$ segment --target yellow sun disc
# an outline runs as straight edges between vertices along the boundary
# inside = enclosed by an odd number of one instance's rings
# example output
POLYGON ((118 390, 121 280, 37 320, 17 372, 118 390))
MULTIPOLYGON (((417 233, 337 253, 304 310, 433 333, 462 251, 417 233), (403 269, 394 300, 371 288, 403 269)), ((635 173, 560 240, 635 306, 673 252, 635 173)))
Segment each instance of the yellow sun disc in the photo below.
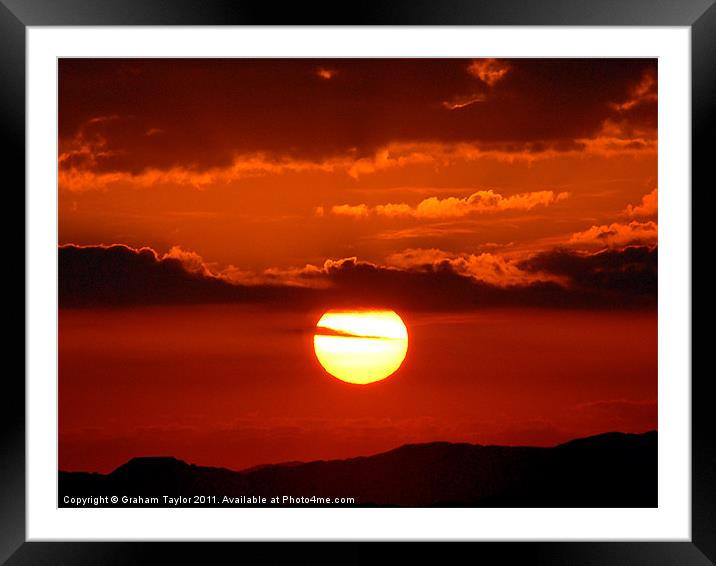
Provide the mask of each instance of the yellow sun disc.
POLYGON ((384 379, 394 373, 401 365, 407 353, 408 343, 408 335, 406 327, 402 320, 393 310, 366 310, 364 311, 328 311, 319 320, 314 337, 314 349, 320 363, 328 373, 345 382, 357 384, 367 384, 384 379))

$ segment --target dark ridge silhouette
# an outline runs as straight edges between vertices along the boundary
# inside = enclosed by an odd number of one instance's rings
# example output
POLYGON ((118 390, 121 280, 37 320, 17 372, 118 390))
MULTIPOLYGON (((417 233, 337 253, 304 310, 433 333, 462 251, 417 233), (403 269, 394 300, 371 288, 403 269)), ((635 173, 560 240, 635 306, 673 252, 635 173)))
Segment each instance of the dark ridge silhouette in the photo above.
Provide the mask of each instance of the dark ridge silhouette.
MULTIPOLYGON (((657 507, 657 431, 642 434, 610 433, 574 440, 551 448, 494 446, 441 442, 407 445, 377 455, 339 460, 259 466, 242 471, 192 465, 172 457, 154 457, 134 458, 108 474, 59 471, 59 507, 76 506, 65 498, 79 497, 119 496, 119 506, 168 506, 162 496, 216 496, 216 503, 210 500, 202 506, 225 506, 222 497, 266 497, 269 503, 273 496, 312 497, 352 497, 356 501, 350 506, 465 507, 657 507), (122 503, 122 497, 159 497, 159 502, 122 503)), ((113 506, 109 501, 99 506, 113 506)))

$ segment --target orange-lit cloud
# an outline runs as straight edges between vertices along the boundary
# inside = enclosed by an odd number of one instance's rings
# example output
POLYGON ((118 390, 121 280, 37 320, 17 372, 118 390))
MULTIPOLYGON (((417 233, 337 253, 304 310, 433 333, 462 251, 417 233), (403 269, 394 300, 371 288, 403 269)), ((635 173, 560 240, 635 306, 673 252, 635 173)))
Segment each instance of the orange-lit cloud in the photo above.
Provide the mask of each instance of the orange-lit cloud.
POLYGON ((478 59, 474 60, 469 64, 468 69, 469 74, 479 79, 491 87, 504 78, 510 69, 510 64, 504 60, 491 58, 487 59, 478 59))
POLYGON ((373 238, 379 240, 401 240, 421 238, 440 238, 449 235, 461 235, 465 236, 474 234, 474 227, 464 225, 464 223, 450 222, 432 222, 404 228, 389 229, 381 231, 376 233, 373 238))
POLYGON ((657 151, 657 140, 654 136, 646 134, 641 134, 631 135, 610 123, 605 123, 605 128, 601 131, 599 136, 591 139, 578 140, 583 146, 583 155, 600 155, 605 157, 623 155, 638 155, 651 154, 656 155, 657 151))
POLYGON ((578 140, 577 145, 563 148, 549 147, 533 147, 522 144, 507 146, 496 145, 417 143, 393 143, 378 150, 373 156, 357 158, 351 155, 338 156, 323 160, 298 159, 288 156, 274 156, 263 153, 247 154, 235 157, 230 164, 203 169, 177 165, 169 168, 149 168, 136 172, 118 170, 106 171, 95 169, 92 164, 112 153, 100 138, 90 142, 80 138, 59 157, 58 181, 60 190, 75 192, 97 189, 101 190, 121 185, 143 188, 164 184, 185 185, 201 189, 233 182, 241 179, 260 176, 313 172, 328 174, 341 173, 356 179, 366 175, 413 166, 430 165, 446 167, 460 163, 468 163, 487 158, 509 163, 520 162, 533 162, 579 155, 590 156, 637 155, 656 151, 656 140, 644 138, 625 138, 614 132, 606 132, 598 138, 578 140))
POLYGON ((630 146, 656 150, 658 125, 657 121, 658 87, 656 76, 656 69, 649 68, 644 71, 640 80, 631 87, 622 99, 609 105, 613 113, 605 118, 597 137, 617 139, 623 142, 628 141, 630 146))
POLYGON ((656 65, 654 60, 559 60, 539 59, 315 60, 173 60, 171 66, 160 60, 64 60, 60 61, 60 93, 59 153, 61 189, 79 190, 123 184, 142 186, 160 183, 176 183, 202 187, 253 175, 283 174, 298 171, 346 172, 352 177, 418 164, 441 165, 488 156, 503 159, 533 160, 550 158, 564 153, 621 154, 656 150, 656 65), (326 88, 315 80, 332 81, 340 75, 340 89, 326 88), (551 91, 560 93, 560 104, 555 104, 551 91))
MULTIPOLYGON (((585 230, 573 233, 569 239, 568 243, 576 246, 597 247, 620 247, 635 244, 641 244, 652 245, 658 243, 658 223, 652 220, 645 221, 633 220, 629 222, 614 222, 610 224, 594 225, 585 230)), ((628 205, 620 215, 635 218, 654 217, 658 212, 658 189, 656 188, 642 198, 641 203, 637 205, 628 205)))
POLYGON ((584 231, 572 234, 569 242, 573 244, 595 246, 623 246, 634 242, 645 243, 656 243, 658 239, 658 224, 652 221, 643 222, 633 221, 627 224, 621 223, 614 223, 607 225, 595 225, 584 231))
POLYGON ((448 268, 461 275, 498 286, 527 285, 536 281, 543 282, 549 281, 564 284, 565 278, 538 271, 525 271, 518 266, 519 261, 505 256, 490 253, 472 254, 455 254, 434 248, 430 249, 410 249, 389 255, 386 259, 386 265, 408 270, 419 269, 433 269, 448 268))
MULTIPOLYGON (((160 260, 169 259, 173 259, 177 260, 181 263, 185 270, 191 273, 199 274, 205 276, 217 276, 217 274, 212 271, 209 266, 201 256, 195 252, 184 250, 179 246, 172 246, 168 252, 162 256, 160 260)), ((160 259, 157 255, 157 260, 160 259)))
POLYGON ((336 70, 323 67, 319 67, 316 71, 316 75, 322 79, 329 80, 333 78, 336 74, 336 70))
POLYGON ((563 200, 569 196, 567 192, 541 191, 518 194, 506 197, 492 190, 482 190, 463 198, 453 197, 442 198, 432 197, 423 200, 414 207, 405 203, 389 203, 372 207, 363 204, 334 206, 331 210, 333 214, 358 218, 362 218, 372 214, 387 217, 413 217, 423 219, 433 219, 462 217, 474 213, 483 213, 513 210, 530 210, 537 206, 547 206, 563 200))
POLYGON ((628 95, 625 100, 612 104, 612 107, 619 111, 626 111, 634 109, 638 105, 651 102, 656 103, 658 99, 658 85, 655 71, 651 69, 647 69, 643 74, 640 81, 629 90, 628 95))
POLYGON ((465 93, 457 94, 442 102, 442 105, 449 110, 460 110, 468 107, 474 104, 487 100, 488 95, 487 90, 503 79, 510 69, 510 64, 504 60, 490 59, 478 59, 472 61, 467 68, 469 74, 474 77, 479 79, 484 84, 480 90, 465 93))
POLYGON ((353 205, 346 205, 337 205, 332 207, 331 210, 332 213, 339 216, 346 216, 354 218, 362 218, 368 216, 369 212, 369 208, 365 204, 353 205))
POLYGON ((486 95, 482 93, 476 93, 472 94, 464 95, 454 97, 447 101, 442 102, 444 107, 450 110, 458 110, 469 106, 475 103, 484 101, 486 99, 486 95))
POLYGON ((658 189, 656 188, 643 197, 641 203, 637 205, 628 205, 625 211, 625 214, 630 217, 638 217, 653 216, 658 213, 658 189))
POLYGON ((96 172, 89 169, 73 168, 60 169, 58 176, 60 190, 81 191, 97 189, 106 189, 114 185, 124 185, 145 188, 164 184, 185 185, 200 189, 227 183, 249 177, 311 171, 333 172, 340 166, 340 162, 325 162, 321 163, 298 160, 274 160, 262 154, 244 156, 235 160, 230 166, 218 167, 200 171, 187 167, 176 166, 169 169, 148 169, 136 174, 124 171, 96 172))

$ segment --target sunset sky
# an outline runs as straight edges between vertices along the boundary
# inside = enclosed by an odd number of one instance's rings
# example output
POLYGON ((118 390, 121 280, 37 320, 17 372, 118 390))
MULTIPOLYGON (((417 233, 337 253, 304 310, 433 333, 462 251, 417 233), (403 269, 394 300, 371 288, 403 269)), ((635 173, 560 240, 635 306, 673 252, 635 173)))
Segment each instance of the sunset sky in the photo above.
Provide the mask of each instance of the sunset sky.
POLYGON ((172 455, 197 464, 241 468, 268 463, 371 454, 407 443, 436 440, 545 445, 609 430, 639 432, 657 428, 657 64, 655 59, 164 59, 60 59, 59 64, 59 115, 60 469, 107 472, 136 455, 172 455), (312 344, 313 330, 323 311, 335 307, 392 308, 403 317, 411 341, 403 367, 386 380, 368 385, 347 384, 330 376, 317 363, 312 344))

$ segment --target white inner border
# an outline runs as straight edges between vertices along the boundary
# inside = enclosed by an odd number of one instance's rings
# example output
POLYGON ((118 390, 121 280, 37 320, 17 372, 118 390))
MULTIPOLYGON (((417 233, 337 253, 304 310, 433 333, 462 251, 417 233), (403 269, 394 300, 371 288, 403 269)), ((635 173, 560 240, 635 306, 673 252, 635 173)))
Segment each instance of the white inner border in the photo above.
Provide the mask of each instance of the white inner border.
POLYGON ((690 374, 691 269, 690 84, 690 28, 442 27, 285 28, 265 27, 135 27, 59 28, 31 27, 27 29, 27 347, 27 540, 107 540, 148 539, 162 540, 309 539, 584 540, 690 540, 690 374), (659 57, 659 336, 658 414, 659 418, 659 507, 655 509, 358 509, 343 508, 97 509, 57 509, 57 175, 56 103, 57 57, 92 57, 522 57, 659 57))

